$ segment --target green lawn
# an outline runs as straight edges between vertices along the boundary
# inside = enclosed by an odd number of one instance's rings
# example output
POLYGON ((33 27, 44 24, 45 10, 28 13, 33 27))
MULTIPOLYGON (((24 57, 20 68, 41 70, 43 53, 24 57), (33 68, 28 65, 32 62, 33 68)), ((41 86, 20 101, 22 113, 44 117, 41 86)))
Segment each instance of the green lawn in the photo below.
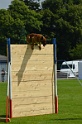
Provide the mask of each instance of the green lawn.
POLYGON ((5 116, 6 112, 5 113, 6 105, 6 98, 7 90, 6 92, 7 88, 7 83, 0 83, 0 116, 5 116))
MULTIPOLYGON (((59 106, 59 110, 58 114, 44 115, 30 117, 16 118, 11 119, 11 124, 82 124, 82 87, 77 80, 73 79, 67 79, 65 80, 58 80, 58 92, 59 106)), ((6 101, 6 83, 0 83, 0 116, 1 116, 5 115, 6 101)), ((2 124, 5 122, 0 122, 0 124, 2 124)), ((1 119, 0 121, 2 121, 1 119)))

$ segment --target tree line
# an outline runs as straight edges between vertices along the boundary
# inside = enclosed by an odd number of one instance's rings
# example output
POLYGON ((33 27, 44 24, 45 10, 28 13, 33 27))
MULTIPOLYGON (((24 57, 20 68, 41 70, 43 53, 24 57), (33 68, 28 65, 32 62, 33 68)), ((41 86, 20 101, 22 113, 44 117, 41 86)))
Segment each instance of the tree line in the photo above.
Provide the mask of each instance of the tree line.
POLYGON ((57 44, 57 59, 60 60, 64 60, 81 59, 82 57, 82 0, 45 0, 42 2, 39 0, 13 0, 9 6, 8 9, 0 9, 0 54, 2 54, 6 55, 6 40, 7 38, 11 38, 11 43, 18 44, 26 43, 26 36, 31 33, 39 33, 44 35, 47 39, 47 43, 50 44, 52 43, 52 38, 56 38, 57 44))

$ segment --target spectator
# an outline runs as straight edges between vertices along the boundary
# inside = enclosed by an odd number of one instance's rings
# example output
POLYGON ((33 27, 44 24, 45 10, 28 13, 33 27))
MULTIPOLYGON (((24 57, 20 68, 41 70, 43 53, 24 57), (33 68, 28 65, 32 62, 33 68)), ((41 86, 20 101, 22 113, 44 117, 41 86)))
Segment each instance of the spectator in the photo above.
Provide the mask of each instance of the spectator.
POLYGON ((4 82, 5 72, 4 67, 1 71, 1 74, 2 82, 4 82))

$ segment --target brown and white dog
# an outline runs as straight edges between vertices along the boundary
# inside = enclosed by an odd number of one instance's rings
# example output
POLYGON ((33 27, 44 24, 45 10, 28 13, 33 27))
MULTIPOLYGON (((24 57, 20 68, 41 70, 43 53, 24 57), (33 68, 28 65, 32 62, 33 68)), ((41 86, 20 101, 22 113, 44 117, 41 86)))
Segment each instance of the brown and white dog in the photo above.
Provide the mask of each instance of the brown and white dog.
POLYGON ((45 48, 46 42, 46 38, 41 34, 32 33, 28 35, 27 36, 27 43, 31 45, 31 49, 33 50, 34 49, 34 45, 38 45, 40 51, 41 49, 41 45, 42 43, 45 48))

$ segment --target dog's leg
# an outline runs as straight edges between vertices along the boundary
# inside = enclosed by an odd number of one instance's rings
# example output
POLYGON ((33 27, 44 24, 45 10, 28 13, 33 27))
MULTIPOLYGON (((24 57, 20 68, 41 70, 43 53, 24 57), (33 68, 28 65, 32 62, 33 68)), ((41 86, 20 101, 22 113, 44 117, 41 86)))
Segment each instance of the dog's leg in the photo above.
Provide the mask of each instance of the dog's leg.
POLYGON ((41 50, 41 41, 39 44, 39 50, 41 50))

